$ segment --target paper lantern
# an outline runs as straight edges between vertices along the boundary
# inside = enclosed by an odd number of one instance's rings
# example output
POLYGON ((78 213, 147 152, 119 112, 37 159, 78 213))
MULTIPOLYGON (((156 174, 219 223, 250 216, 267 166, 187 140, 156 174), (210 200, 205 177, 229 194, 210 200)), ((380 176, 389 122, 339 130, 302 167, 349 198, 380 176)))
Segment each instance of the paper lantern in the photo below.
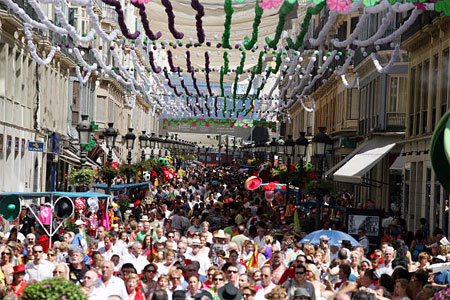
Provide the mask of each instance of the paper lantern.
POLYGON ((251 176, 246 180, 245 185, 244 185, 247 190, 254 190, 258 188, 262 183, 262 180, 259 178, 255 176, 251 176))

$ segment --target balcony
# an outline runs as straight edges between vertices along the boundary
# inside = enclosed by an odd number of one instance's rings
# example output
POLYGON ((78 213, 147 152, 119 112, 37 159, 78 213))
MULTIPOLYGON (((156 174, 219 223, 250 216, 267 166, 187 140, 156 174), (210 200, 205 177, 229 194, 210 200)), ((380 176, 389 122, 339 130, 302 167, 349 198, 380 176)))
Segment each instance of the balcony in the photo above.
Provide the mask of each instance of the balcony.
POLYGON ((407 30, 403 33, 401 37, 401 41, 403 42, 407 40, 412 37, 415 33, 419 32, 427 25, 432 24, 432 21, 436 18, 440 16, 440 13, 439 13, 432 11, 424 11, 407 30))
MULTIPOLYGON (((26 12, 33 20, 40 21, 33 7, 30 4, 29 5, 27 0, 14 0, 14 2, 26 12)), ((11 14, 18 15, 13 12, 13 11, 9 9, 7 5, 1 1, 0 4, 0 9, 2 9, 6 10, 11 14)))
POLYGON ((398 112, 394 113, 386 113, 386 130, 389 131, 404 131, 406 127, 406 113, 401 112, 398 112))

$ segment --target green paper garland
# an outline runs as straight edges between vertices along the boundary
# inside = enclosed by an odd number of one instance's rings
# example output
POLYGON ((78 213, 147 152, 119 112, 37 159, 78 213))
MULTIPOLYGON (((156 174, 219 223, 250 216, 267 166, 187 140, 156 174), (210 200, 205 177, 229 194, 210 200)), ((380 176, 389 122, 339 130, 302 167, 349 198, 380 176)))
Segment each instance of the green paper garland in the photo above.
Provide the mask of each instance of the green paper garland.
POLYGON ((276 59, 276 65, 274 69, 272 71, 273 74, 277 74, 281 65, 282 61, 281 55, 283 54, 280 52, 279 52, 276 59))
POLYGON ((220 127, 218 126, 235 127, 245 127, 243 128, 252 127, 262 127, 267 128, 276 129, 276 122, 262 120, 240 119, 234 119, 226 118, 222 119, 210 118, 172 118, 168 119, 163 119, 163 129, 167 129, 169 127, 174 126, 187 125, 192 127, 203 126, 213 126, 220 127))
POLYGON ((231 21, 234 10, 232 6, 232 0, 225 0, 224 7, 224 8, 226 15, 224 26, 224 32, 222 36, 222 47, 225 48, 230 48, 230 40, 229 42, 230 37, 231 21))
POLYGON ((261 18, 263 14, 264 10, 260 7, 258 1, 256 1, 255 6, 255 16, 252 28, 253 28, 252 34, 252 38, 247 37, 247 35, 244 39, 244 46, 246 50, 251 50, 257 41, 258 37, 259 30, 259 26, 261 22, 261 18))
POLYGON ((242 52, 242 56, 240 62, 240 64, 236 73, 234 84, 233 97, 233 111, 235 111, 235 107, 236 103, 235 102, 236 98, 237 88, 239 76, 240 75, 243 73, 244 64, 246 59, 246 53, 244 52, 242 52))
POLYGON ((272 40, 271 41, 270 37, 266 37, 265 40, 267 44, 270 48, 274 48, 277 44, 281 36, 284 27, 286 15, 294 8, 294 4, 288 3, 290 2, 285 1, 281 7, 278 13, 279 13, 279 21, 276 29, 276 33, 274 39, 272 40))
POLYGON ((310 25, 310 21, 312 17, 312 15, 316 15, 320 13, 322 9, 326 6, 326 2, 324 1, 314 7, 309 7, 306 14, 302 24, 301 26, 301 30, 297 37, 297 38, 295 45, 291 38, 287 38, 287 42, 290 49, 298 50, 302 45, 304 41, 305 36, 308 31, 310 25))
POLYGON ((224 62, 224 66, 222 68, 221 66, 220 77, 220 83, 221 93, 221 97, 225 97, 224 82, 223 83, 224 76, 227 72, 228 73, 229 66, 229 62, 228 53, 226 50, 223 55, 224 62))
POLYGON ((265 53, 264 51, 261 51, 259 55, 257 66, 255 70, 256 75, 257 74, 261 74, 262 70, 263 57, 265 53))

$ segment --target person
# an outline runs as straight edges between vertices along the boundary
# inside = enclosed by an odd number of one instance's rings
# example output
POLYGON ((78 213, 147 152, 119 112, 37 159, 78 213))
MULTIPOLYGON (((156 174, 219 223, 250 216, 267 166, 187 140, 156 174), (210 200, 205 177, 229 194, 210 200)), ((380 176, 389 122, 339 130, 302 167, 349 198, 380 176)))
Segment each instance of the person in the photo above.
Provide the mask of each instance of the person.
POLYGON ((102 300, 107 299, 107 295, 103 293, 103 290, 94 288, 98 282, 98 274, 94 271, 88 270, 84 275, 82 285, 82 289, 84 293, 88 296, 88 300, 102 300))
POLYGON ((233 285, 235 284, 228 283, 219 288, 218 293, 220 299, 223 300, 236 300, 243 299, 242 294, 242 292, 233 285))
POLYGON ((156 289, 156 281, 155 279, 158 272, 158 267, 153 263, 151 263, 146 265, 142 272, 142 274, 141 291, 147 296, 151 293, 156 289))
POLYGON ((232 284, 237 287, 238 287, 238 280, 239 272, 237 267, 230 264, 225 264, 222 270, 224 270, 225 274, 226 274, 227 282, 232 284))
POLYGON ((246 286, 248 287, 244 287, 241 291, 242 291, 242 296, 244 300, 254 300, 255 295, 256 293, 255 289, 249 286, 246 286))
POLYGON ((312 300, 316 300, 315 287, 310 281, 306 280, 306 267, 302 265, 295 267, 295 277, 285 282, 282 286, 283 287, 287 290, 287 294, 289 298, 293 297, 296 289, 300 288, 301 287, 305 288, 309 295, 312 300))
POLYGON ((238 234, 231 239, 232 242, 236 243, 238 247, 238 251, 241 252, 242 250, 242 248, 245 242, 249 240, 249 239, 245 234, 245 226, 243 225, 238 225, 237 228, 238 234))
POLYGON ((99 279, 95 287, 96 290, 100 290, 99 293, 103 293, 107 297, 114 295, 119 295, 123 299, 128 299, 128 294, 123 280, 113 275, 113 263, 110 261, 105 261, 102 266, 102 275, 99 279))
POLYGON ((412 298, 412 292, 409 286, 409 283, 407 279, 402 278, 396 280, 396 281, 393 300, 411 300, 412 298))
MULTIPOLYGON (((69 280, 69 272, 70 272, 69 268, 66 263, 58 262, 56 264, 55 262, 55 267, 53 272, 54 276, 55 277, 67 280, 69 280)), ((84 277, 84 274, 83 275, 84 277)))
POLYGON ((188 286, 186 296, 189 298, 193 298, 199 291, 199 281, 197 277, 197 276, 194 275, 187 278, 188 284, 188 286))
POLYGON ((12 275, 14 270, 14 264, 13 266, 14 257, 14 253, 11 247, 7 246, 2 246, 3 250, 1 251, 0 272, 0 283, 3 285, 7 285, 11 284, 12 275))
POLYGON ((278 284, 282 276, 286 270, 284 263, 283 255, 281 251, 275 251, 272 255, 272 281, 274 284, 278 284))
POLYGON ((138 272, 141 272, 148 263, 148 261, 146 257, 142 255, 141 256, 142 248, 142 244, 138 241, 136 241, 131 244, 130 249, 131 247, 131 253, 130 253, 123 258, 123 263, 129 263, 133 264, 133 265, 138 272))
POLYGON ((102 255, 105 260, 111 260, 112 256, 116 254, 121 254, 119 253, 118 253, 114 250, 112 242, 112 237, 108 235, 104 237, 103 242, 103 246, 98 248, 98 252, 102 255))
MULTIPOLYGON (((69 255, 70 261, 69 270, 70 268, 69 275, 69 279, 74 283, 80 284, 84 277, 84 275, 88 270, 84 262, 84 256, 83 251, 80 246, 73 244, 69 246, 69 255)), ((105 241, 107 240, 105 237, 105 241)))
POLYGON ((218 292, 218 291, 225 283, 225 274, 224 272, 220 270, 216 270, 213 274, 213 285, 209 288, 207 290, 212 296, 214 300, 219 299, 220 299, 218 292))
POLYGON ((23 291, 27 285, 27 282, 24 280, 25 276, 25 265, 22 264, 14 266, 13 275, 13 280, 11 284, 12 287, 14 291, 14 294, 19 297, 23 294, 23 291))
POLYGON ((358 230, 358 240, 361 245, 364 249, 365 254, 367 254, 369 251, 369 240, 367 236, 366 235, 366 231, 364 227, 360 227, 358 230))
POLYGON ((43 247, 40 245, 33 245, 33 252, 34 260, 25 266, 26 272, 25 280, 28 281, 32 280, 37 281, 41 281, 53 277, 54 264, 43 259, 43 247))
POLYGON ((139 276, 136 274, 129 274, 126 278, 125 280, 125 284, 128 295, 127 299, 132 300, 144 300, 145 298, 143 293, 139 290, 138 286, 139 280, 139 276))
POLYGON ((276 286, 272 281, 272 271, 271 266, 267 265, 265 265, 260 269, 261 273, 261 287, 256 294, 255 299, 259 300, 264 299, 266 295, 272 291, 276 286))
POLYGON ((183 288, 181 284, 182 275, 182 271, 180 269, 173 267, 172 267, 168 274, 171 284, 169 290, 169 292, 173 294, 175 291, 179 290, 183 290, 183 288))
POLYGON ((299 288, 298 288, 294 291, 293 298, 291 299, 298 300, 308 300, 312 298, 306 289, 307 288, 301 287, 299 288))
POLYGON ((266 299, 275 300, 288 300, 287 294, 286 290, 282 287, 280 286, 276 286, 271 292, 266 295, 265 296, 266 299))

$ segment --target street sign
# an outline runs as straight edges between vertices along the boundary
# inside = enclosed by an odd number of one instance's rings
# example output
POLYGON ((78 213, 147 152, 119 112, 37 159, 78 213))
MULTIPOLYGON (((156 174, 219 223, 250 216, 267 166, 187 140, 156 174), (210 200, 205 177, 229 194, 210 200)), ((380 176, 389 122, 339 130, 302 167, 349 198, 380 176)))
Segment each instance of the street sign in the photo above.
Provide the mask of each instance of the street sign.
POLYGON ((44 150, 44 144, 45 143, 41 142, 30 141, 28 145, 28 150, 30 151, 39 152, 43 152, 44 150))

